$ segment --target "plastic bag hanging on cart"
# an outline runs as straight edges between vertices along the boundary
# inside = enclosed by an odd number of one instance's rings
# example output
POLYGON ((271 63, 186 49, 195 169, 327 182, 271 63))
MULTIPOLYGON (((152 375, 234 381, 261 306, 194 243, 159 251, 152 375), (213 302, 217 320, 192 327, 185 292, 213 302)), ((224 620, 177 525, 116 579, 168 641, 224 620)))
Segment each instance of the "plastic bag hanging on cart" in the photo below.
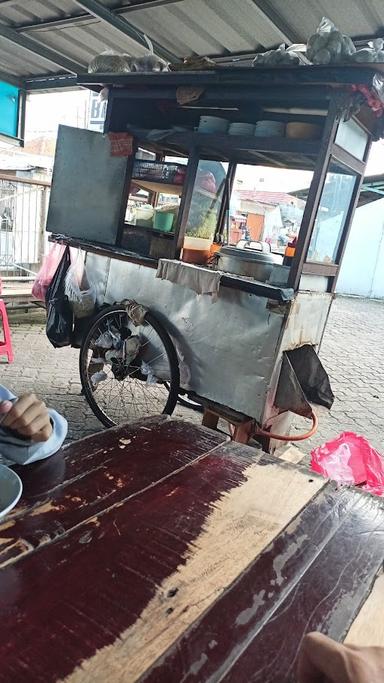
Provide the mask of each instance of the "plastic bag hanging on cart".
POLYGON ((312 413, 311 403, 322 405, 330 409, 334 400, 334 395, 331 388, 328 376, 314 348, 309 343, 295 349, 283 352, 281 371, 275 397, 275 405, 281 412, 290 411, 304 417, 311 417, 312 413))
POLYGON ((47 255, 43 257, 43 262, 41 267, 36 276, 32 289, 32 295, 39 300, 45 302, 47 290, 59 265, 65 250, 65 246, 57 243, 54 243, 47 255))
POLYGON ((87 271, 82 252, 78 249, 73 258, 73 250, 72 253, 72 262, 67 272, 65 279, 65 293, 71 304, 75 317, 79 319, 90 316, 94 312, 96 300, 96 289, 95 284, 91 282, 87 271))
POLYGON ((57 348, 70 345, 72 340, 73 320, 73 313, 69 302, 65 292, 65 278, 71 263, 69 248, 67 246, 46 294, 47 317, 46 328, 46 333, 49 340, 53 346, 57 348))

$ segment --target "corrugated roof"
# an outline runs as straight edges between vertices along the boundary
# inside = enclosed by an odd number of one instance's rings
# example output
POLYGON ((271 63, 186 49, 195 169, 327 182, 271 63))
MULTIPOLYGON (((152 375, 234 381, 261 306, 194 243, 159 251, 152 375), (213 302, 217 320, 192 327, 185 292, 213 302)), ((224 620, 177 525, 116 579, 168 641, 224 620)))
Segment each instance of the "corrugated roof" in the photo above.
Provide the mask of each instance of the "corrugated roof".
POLYGON ((28 171, 34 168, 41 168, 51 170, 53 165, 53 158, 48 156, 40 155, 34 155, 22 153, 18 153, 13 150, 13 153, 8 155, 5 153, 0 153, 0 167, 1 171, 28 171))
POLYGON ((236 193, 240 200, 247 201, 257 202, 261 204, 266 204, 275 206, 279 205, 290 204, 301 205, 302 201, 295 196, 285 192, 278 192, 254 190, 237 190, 236 193))
MULTIPOLYGON (((384 4, 382 0, 287 0, 168 0, 98 0, 99 4, 109 9, 114 15, 129 22, 131 28, 143 33, 179 58, 191 55, 227 56, 234 54, 251 53, 275 46, 282 42, 305 42, 325 14, 343 31, 354 37, 373 36, 384 32, 384 4)), ((85 69, 93 56, 107 49, 141 55, 147 52, 144 47, 115 27, 90 14, 75 0, 1 0, 0 5, 0 35, 2 25, 14 30, 21 36, 35 41, 38 54, 34 54, 20 45, 16 45, 7 38, 0 36, 0 71, 22 79, 36 76, 68 72, 68 63, 64 67, 61 60, 68 58, 85 69), (56 61, 39 54, 39 46, 47 48, 56 56, 56 61)))
POLYGON ((281 32, 266 18, 258 11, 253 0, 242 0, 241 5, 231 0, 195 0, 191 2, 183 1, 157 7, 123 14, 134 26, 155 39, 169 49, 173 49, 179 57, 196 54, 201 55, 222 55, 243 52, 249 52, 281 42, 282 38, 281 32))
POLYGON ((95 20, 77 25, 71 25, 66 27, 37 29, 28 31, 28 36, 55 50, 67 55, 84 66, 85 72, 92 57, 104 51, 109 50, 116 52, 125 52, 129 54, 142 55, 147 54, 147 50, 127 36, 125 36, 115 29, 99 21, 95 20))
POLYGON ((48 74, 57 72, 57 66, 44 60, 37 56, 28 52, 17 45, 12 45, 0 37, 0 71, 14 76, 27 78, 32 77, 37 74, 42 73, 48 74))

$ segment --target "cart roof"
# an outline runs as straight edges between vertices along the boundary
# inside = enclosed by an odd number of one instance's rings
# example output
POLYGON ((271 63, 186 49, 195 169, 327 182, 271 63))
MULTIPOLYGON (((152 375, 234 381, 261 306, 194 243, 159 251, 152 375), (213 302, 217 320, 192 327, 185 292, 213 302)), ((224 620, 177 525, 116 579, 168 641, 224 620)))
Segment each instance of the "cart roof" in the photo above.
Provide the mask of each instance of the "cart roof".
POLYGON ((288 44, 305 42, 325 14, 342 30, 356 39, 365 39, 384 33, 384 7, 381 0, 371 0, 369 5, 361 0, 320 0, 316 3, 310 3, 306 0, 243 0, 239 3, 232 0, 140 0, 30 0, 0 0, 0 78, 13 81, 30 89, 45 90, 76 85, 75 78, 63 80, 60 76, 85 72, 91 57, 107 49, 138 55, 147 54, 147 44, 144 34, 152 40, 156 52, 171 61, 193 55, 210 55, 225 61, 234 55, 241 55, 245 63, 256 53, 284 43, 288 44))

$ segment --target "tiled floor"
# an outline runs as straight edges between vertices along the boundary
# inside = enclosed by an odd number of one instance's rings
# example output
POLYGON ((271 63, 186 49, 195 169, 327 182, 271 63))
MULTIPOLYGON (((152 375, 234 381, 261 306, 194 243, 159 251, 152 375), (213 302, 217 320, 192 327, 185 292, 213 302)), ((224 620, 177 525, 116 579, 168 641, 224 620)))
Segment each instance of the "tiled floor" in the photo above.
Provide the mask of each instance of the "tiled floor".
MULTIPOLYGON (((321 351, 322 361, 330 375, 336 399, 331 413, 321 409, 319 430, 313 438, 300 444, 300 448, 307 452, 315 446, 345 430, 351 430, 365 435, 375 447, 384 452, 383 436, 384 432, 384 364, 383 353, 384 303, 375 301, 338 297, 333 306, 321 351)), ((70 424, 69 439, 75 439, 99 430, 103 427, 93 415, 80 393, 81 388, 78 369, 78 351, 68 348, 54 350, 46 339, 42 314, 34 314, 33 318, 24 314, 19 314, 18 318, 11 320, 16 359, 12 365, 1 364, 1 383, 6 385, 17 394, 32 388, 50 405, 56 408, 66 416, 70 424)), ((202 416, 185 409, 177 408, 176 413, 187 419, 200 421, 202 416)), ((301 419, 296 421, 295 427, 299 432, 307 429, 307 423, 301 419)))

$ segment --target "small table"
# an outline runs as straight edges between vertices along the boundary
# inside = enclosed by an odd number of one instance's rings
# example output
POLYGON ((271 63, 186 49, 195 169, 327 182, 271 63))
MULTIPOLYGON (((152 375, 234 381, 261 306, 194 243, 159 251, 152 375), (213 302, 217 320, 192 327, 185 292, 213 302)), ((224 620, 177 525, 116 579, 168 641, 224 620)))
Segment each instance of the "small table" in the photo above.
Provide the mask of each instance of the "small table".
POLYGON ((162 683, 216 681, 277 683, 294 682, 297 651, 304 633, 318 629, 337 639, 364 640, 384 645, 383 605, 384 502, 357 490, 337 489, 302 466, 280 460, 248 446, 226 441, 221 433, 163 416, 103 432, 76 442, 49 459, 18 470, 23 479, 24 493, 18 508, 0 525, 0 683, 57 683, 107 683, 138 681, 162 683))

